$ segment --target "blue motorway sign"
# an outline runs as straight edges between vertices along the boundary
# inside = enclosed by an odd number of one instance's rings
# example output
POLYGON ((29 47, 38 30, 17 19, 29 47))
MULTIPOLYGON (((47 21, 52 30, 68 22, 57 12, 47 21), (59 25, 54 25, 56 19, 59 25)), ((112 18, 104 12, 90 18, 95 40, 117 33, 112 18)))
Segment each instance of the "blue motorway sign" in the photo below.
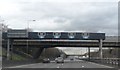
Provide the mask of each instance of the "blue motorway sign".
POLYGON ((28 34, 28 38, 31 39, 65 39, 78 40, 96 40, 103 39, 104 41, 105 37, 105 33, 87 33, 73 32, 29 32, 28 34))
POLYGON ((103 39, 104 41, 105 37, 105 33, 90 33, 84 32, 86 33, 82 32, 84 33, 80 32, 28 32, 28 36, 24 37, 23 38, 18 36, 17 38, 17 36, 13 37, 15 36, 8 37, 8 34, 7 36, 8 33, 3 33, 3 38, 11 38, 24 39, 24 38, 27 39, 59 39, 72 40, 96 40, 103 39))

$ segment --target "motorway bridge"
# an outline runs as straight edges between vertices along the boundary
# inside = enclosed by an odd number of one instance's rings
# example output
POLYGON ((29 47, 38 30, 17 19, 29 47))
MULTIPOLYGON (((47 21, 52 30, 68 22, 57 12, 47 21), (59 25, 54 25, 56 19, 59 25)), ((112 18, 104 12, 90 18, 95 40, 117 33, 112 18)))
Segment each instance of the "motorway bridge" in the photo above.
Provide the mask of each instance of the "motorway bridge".
POLYGON ((32 47, 38 47, 39 49, 34 58, 38 58, 40 56, 39 52, 40 54, 44 48, 55 47, 88 47, 90 53, 90 47, 99 47, 99 55, 101 59, 102 57, 102 47, 119 47, 117 38, 115 37, 107 37, 106 38, 105 33, 90 33, 84 32, 86 33, 78 32, 27 32, 27 30, 8 30, 8 32, 3 33, 2 37, 3 39, 3 46, 6 46, 7 44, 7 56, 9 60, 10 53, 9 55, 10 50, 9 49, 14 46, 17 47, 27 47, 25 46, 32 47))
MULTIPOLYGON (((118 37, 112 36, 105 36, 105 33, 90 33, 84 32, 86 33, 78 32, 29 32, 26 30, 8 30, 8 32, 6 32, 2 33, 2 37, 3 45, 2 43, 3 47, 7 47, 7 59, 10 60, 10 48, 15 47, 35 47, 39 48, 39 49, 34 57, 34 59, 37 59, 40 55, 44 48, 55 47, 88 47, 90 54, 90 47, 99 47, 99 59, 94 59, 94 61, 98 62, 96 63, 90 62, 89 62, 86 60, 74 59, 76 60, 72 61, 68 58, 65 59, 65 63, 60 64, 56 64, 55 61, 50 61, 52 62, 48 64, 44 63, 37 63, 22 65, 6 67, 9 68, 27 68, 101 68, 108 68, 108 70, 112 70, 109 68, 113 68, 115 67, 100 64, 96 64, 99 63, 101 63, 102 56, 102 48, 105 47, 119 47, 118 42, 118 37)), ((108 64, 114 64, 118 66, 119 64, 119 59, 104 59, 102 62, 108 64)))

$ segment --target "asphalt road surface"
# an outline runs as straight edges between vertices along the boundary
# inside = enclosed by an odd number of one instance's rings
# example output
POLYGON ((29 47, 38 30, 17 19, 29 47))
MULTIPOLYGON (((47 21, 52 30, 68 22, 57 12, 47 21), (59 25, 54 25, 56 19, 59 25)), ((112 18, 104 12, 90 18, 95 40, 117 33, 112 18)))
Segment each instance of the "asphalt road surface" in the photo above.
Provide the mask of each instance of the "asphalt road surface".
POLYGON ((37 63, 33 64, 23 65, 11 67, 8 68, 114 68, 112 67, 103 65, 90 62, 88 62, 80 60, 75 60, 73 61, 69 60, 65 60, 65 62, 63 63, 55 63, 55 61, 51 61, 50 63, 37 63))

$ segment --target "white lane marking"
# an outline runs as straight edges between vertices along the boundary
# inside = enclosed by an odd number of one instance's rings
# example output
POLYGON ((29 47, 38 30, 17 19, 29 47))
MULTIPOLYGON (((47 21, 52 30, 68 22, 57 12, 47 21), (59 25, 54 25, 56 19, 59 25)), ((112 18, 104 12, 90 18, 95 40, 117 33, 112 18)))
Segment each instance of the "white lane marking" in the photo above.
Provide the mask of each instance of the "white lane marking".
POLYGON ((91 62, 88 63, 94 64, 100 66, 101 66, 109 68, 113 68, 113 67, 108 66, 95 63, 91 62))
POLYGON ((61 68, 59 66, 56 68, 61 68))
POLYGON ((83 65, 82 67, 84 67, 83 65))
POLYGON ((38 63, 34 64, 30 64, 22 65, 10 67, 7 68, 19 68, 23 67, 30 66, 38 64, 39 64, 41 63, 38 63))

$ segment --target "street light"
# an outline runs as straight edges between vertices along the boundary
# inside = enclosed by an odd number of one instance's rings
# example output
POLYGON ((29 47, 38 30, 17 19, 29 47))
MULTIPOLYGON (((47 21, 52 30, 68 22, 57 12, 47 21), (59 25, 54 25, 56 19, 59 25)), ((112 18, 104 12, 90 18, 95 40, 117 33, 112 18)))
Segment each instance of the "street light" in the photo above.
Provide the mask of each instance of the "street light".
POLYGON ((27 23, 27 28, 29 31, 29 22, 32 21, 37 21, 35 20, 28 20, 27 23))
MULTIPOLYGON (((28 20, 27 23, 27 30, 29 33, 30 28, 29 30, 29 22, 32 21, 37 21, 35 20, 28 20)), ((27 40, 27 49, 26 49, 28 54, 29 54, 29 50, 28 43, 28 38, 27 40)))

